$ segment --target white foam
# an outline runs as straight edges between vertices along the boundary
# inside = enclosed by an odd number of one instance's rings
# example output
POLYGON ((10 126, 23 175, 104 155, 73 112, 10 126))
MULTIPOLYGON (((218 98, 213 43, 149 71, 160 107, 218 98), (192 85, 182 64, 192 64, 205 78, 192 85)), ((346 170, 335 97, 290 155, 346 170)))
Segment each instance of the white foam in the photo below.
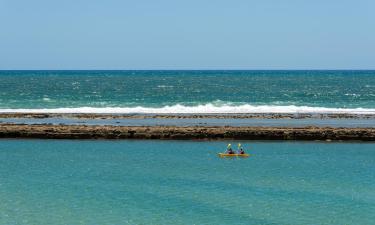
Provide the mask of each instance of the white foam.
POLYGON ((177 105, 160 107, 161 108, 143 107, 103 107, 99 108, 93 107, 65 108, 37 109, 0 109, 0 113, 107 113, 111 114, 120 113, 132 113, 155 114, 169 114, 173 113, 180 114, 190 113, 195 114, 220 113, 230 113, 234 114, 241 113, 318 113, 331 114, 335 113, 358 114, 375 114, 375 109, 367 108, 329 108, 321 107, 299 106, 290 105, 288 106, 274 106, 270 105, 256 106, 245 104, 236 106, 227 104, 221 105, 207 104, 195 106, 186 106, 178 104, 177 105))

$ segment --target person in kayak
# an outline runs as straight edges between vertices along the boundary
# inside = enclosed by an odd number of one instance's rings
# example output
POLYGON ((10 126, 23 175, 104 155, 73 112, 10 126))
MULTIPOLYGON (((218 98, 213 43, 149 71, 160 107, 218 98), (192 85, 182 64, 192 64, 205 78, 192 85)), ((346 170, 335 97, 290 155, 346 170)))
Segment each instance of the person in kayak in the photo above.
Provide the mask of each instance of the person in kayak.
POLYGON ((240 143, 238 145, 238 154, 245 154, 245 153, 240 143))
POLYGON ((231 144, 228 144, 226 152, 226 154, 234 154, 234 151, 232 149, 231 144))

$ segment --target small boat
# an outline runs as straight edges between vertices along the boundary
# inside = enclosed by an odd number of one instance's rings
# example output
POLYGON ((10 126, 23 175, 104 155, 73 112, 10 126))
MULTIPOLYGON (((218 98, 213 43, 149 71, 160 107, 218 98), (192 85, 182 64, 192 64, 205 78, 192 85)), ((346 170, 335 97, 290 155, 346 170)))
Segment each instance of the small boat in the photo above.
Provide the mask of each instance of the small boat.
POLYGON ((250 156, 250 154, 232 154, 222 153, 218 153, 219 157, 245 157, 245 158, 250 156))

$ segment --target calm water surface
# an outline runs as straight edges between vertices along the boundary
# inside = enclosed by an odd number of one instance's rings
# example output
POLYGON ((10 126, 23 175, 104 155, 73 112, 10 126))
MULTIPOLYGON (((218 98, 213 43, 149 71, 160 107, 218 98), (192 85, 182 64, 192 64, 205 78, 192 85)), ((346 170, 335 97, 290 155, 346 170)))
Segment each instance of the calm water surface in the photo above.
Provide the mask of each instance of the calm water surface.
POLYGON ((375 224, 375 143, 274 142, 243 142, 244 147, 251 147, 252 158, 244 159, 221 159, 215 154, 225 147, 226 142, 160 141, 110 141, 8 140, 2 139, 0 145, 0 224, 183 224, 294 224, 298 225, 311 224, 375 224))
POLYGON ((125 126, 182 126, 186 127, 197 126, 230 126, 241 127, 250 126, 257 127, 255 126, 272 127, 304 127, 308 126, 331 127, 362 127, 364 128, 375 127, 375 119, 219 119, 213 118, 195 119, 182 119, 184 118, 176 119, 157 119, 153 118, 137 119, 81 119, 59 118, 44 118, 40 119, 20 118, 0 118, 0 123, 29 124, 49 124, 58 125, 62 124, 69 125, 102 125, 125 126))

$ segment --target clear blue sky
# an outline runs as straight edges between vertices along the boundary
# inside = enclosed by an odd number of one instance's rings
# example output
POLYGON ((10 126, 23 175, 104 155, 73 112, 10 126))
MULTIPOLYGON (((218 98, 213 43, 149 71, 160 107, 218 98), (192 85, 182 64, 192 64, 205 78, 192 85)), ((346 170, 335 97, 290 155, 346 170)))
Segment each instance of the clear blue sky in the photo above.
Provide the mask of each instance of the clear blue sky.
POLYGON ((14 0, 0 0, 0 69, 375 69, 375 0, 370 0, 184 0, 14 0))

